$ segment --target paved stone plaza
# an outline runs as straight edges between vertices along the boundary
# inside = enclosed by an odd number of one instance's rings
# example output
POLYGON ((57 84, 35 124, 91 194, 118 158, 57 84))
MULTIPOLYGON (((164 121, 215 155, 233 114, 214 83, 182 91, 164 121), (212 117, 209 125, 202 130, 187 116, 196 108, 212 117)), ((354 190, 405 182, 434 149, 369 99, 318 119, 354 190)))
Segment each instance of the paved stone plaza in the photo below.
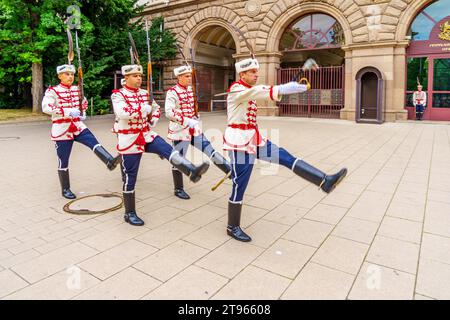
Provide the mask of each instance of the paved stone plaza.
MULTIPOLYGON (((0 124, 0 299, 450 299, 450 126, 446 123, 386 123, 382 125, 357 124, 349 121, 294 118, 260 117, 259 122, 272 138, 291 152, 327 172, 333 172, 346 165, 350 175, 328 196, 287 169, 257 163, 244 202, 242 225, 254 241, 241 243, 225 235, 227 198, 232 189, 229 180, 213 193, 210 189, 223 175, 213 166, 197 185, 185 181, 185 189, 193 198, 187 202, 173 197, 171 169, 169 163, 147 153, 142 159, 136 190, 138 214, 147 222, 144 227, 133 227, 123 221, 123 209, 101 215, 84 216, 67 214, 61 209, 69 201, 61 197, 57 173, 57 161, 53 143, 49 139, 50 122, 0 124)), ((109 172, 88 148, 75 144, 70 162, 71 188, 78 196, 121 191, 120 170, 109 172)), ((108 150, 114 150, 116 137, 110 131, 114 117, 106 116, 87 121, 87 125, 108 150)), ((217 130, 224 131, 226 119, 225 113, 203 114, 203 127, 212 137, 214 147, 220 148, 221 140, 217 130)), ((168 121, 162 120, 155 130, 165 137, 168 121)), ((189 156, 198 164, 200 154, 197 150, 189 156)))

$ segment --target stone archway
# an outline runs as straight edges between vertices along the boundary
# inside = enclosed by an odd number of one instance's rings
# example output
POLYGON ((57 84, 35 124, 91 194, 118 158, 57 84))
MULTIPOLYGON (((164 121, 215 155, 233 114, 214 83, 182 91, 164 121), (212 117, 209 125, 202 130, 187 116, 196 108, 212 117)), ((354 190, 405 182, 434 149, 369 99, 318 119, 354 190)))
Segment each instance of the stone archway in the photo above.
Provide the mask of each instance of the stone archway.
POLYGON ((384 122, 384 76, 380 70, 371 66, 363 68, 357 72, 355 79, 356 81, 356 111, 355 118, 356 122, 379 123, 384 122))
MULTIPOLYGON (((300 71, 300 68, 307 59, 313 57, 321 67, 318 71, 310 72, 303 75, 312 83, 312 89, 303 95, 289 97, 278 103, 280 115, 287 116, 334 118, 340 118, 340 110, 344 108, 344 67, 345 53, 341 47, 347 43, 344 29, 336 18, 327 12, 317 10, 317 6, 304 8, 303 6, 298 10, 291 10, 288 15, 281 16, 277 28, 272 29, 274 36, 269 41, 267 50, 277 50, 281 54, 277 76, 277 83, 284 83, 292 80, 292 76, 300 71), (278 47, 269 47, 276 44, 278 47), (282 30, 276 29, 283 26, 282 30)), ((330 5, 322 5, 329 9, 330 5)))
POLYGON ((194 54, 197 71, 199 108, 204 111, 210 111, 226 108, 224 97, 214 97, 215 94, 225 92, 235 79, 235 73, 234 66, 236 53, 241 51, 237 36, 232 28, 227 22, 222 19, 216 18, 209 18, 197 24, 191 29, 187 35, 183 45, 183 49, 186 57, 190 60, 192 56, 190 50, 194 54))
POLYGON ((177 38, 183 45, 183 49, 187 55, 190 46, 196 47, 196 43, 192 40, 195 39, 198 33, 205 28, 211 26, 220 26, 227 30, 233 38, 236 45, 236 54, 241 54, 247 51, 245 45, 235 32, 230 24, 231 24, 241 29, 244 33, 248 31, 245 23, 242 18, 233 11, 225 7, 215 7, 213 8, 209 7, 195 13, 187 20, 177 38))
MULTIPOLYGON (((448 34, 445 28, 450 22, 450 14, 448 10, 450 4, 450 0, 441 0, 433 2, 425 1, 421 1, 414 3, 416 5, 412 8, 414 16, 406 17, 404 27, 408 26, 406 36, 409 42, 406 52, 405 105, 404 106, 408 113, 408 119, 417 119, 415 104, 413 97, 414 93, 417 89, 418 82, 422 84, 427 98, 426 103, 426 108, 423 114, 423 119, 428 120, 444 120, 448 121, 450 118, 450 86, 448 80, 450 57, 449 49, 450 45, 448 34)), ((403 36, 404 30, 400 30, 399 36, 403 36)))
MULTIPOLYGON (((300 3, 296 2, 292 7, 285 11, 271 22, 272 26, 268 34, 265 50, 268 52, 278 52, 278 49, 281 37, 284 31, 294 18, 311 13, 319 12, 327 14, 331 16, 337 20, 343 29, 345 40, 345 45, 349 45, 353 43, 353 37, 350 25, 348 21, 340 10, 333 6, 326 3, 300 3)), ((360 20, 361 19, 365 20, 362 14, 359 11, 360 17, 356 11, 354 19, 360 20)), ((266 18, 270 19, 271 16, 269 11, 266 18)))
MULTIPOLYGON (((273 5, 261 24, 260 29, 264 31, 267 26, 267 38, 264 46, 261 50, 272 56, 271 69, 279 68, 281 63, 282 55, 279 49, 280 40, 285 30, 294 19, 303 15, 316 12, 323 13, 332 16, 341 26, 343 30, 345 41, 345 45, 353 44, 353 36, 349 22, 341 10, 350 8, 348 7, 342 7, 342 3, 338 8, 327 3, 319 2, 315 2, 311 3, 303 1, 299 2, 290 0, 283 0, 273 5)), ((357 6, 352 5, 352 11, 351 18, 354 28, 363 28, 367 31, 366 20, 357 6)), ((276 83, 277 74, 274 72, 267 72, 267 79, 269 83, 276 83)))
MULTIPOLYGON (((410 3, 406 5, 405 1, 401 1, 404 5, 404 9, 398 17, 397 23, 398 26, 396 30, 395 37, 396 41, 405 41, 409 28, 411 24, 419 13, 420 13, 423 8, 435 1, 431 0, 415 0, 410 3)), ((389 5, 392 6, 392 4, 389 5)))
POLYGON ((312 12, 296 18, 292 20, 281 36, 278 50, 283 54, 281 68, 300 67, 305 62, 307 58, 313 57, 321 67, 329 66, 342 66, 344 63, 344 58, 345 54, 341 46, 345 44, 345 39, 343 30, 338 21, 333 17, 327 14, 320 12, 312 12))

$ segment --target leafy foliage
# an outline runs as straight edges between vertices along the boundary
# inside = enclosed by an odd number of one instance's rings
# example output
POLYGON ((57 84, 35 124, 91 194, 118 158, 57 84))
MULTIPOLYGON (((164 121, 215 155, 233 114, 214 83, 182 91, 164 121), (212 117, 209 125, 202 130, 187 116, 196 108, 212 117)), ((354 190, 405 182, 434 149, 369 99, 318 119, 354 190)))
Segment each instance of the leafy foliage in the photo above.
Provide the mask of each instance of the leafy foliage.
MULTIPOLYGON (((29 103, 32 77, 31 67, 33 63, 43 64, 44 74, 44 89, 59 82, 56 72, 56 66, 67 63, 68 45, 65 22, 71 18, 72 13, 66 9, 73 4, 81 8, 80 27, 77 31, 84 74, 84 87, 86 97, 94 99, 95 114, 101 114, 109 111, 109 98, 113 85, 114 72, 130 62, 128 32, 132 31, 143 65, 147 60, 146 35, 142 18, 136 20, 143 8, 136 6, 137 0, 30 0, 26 1, 8 0, 0 0, 0 108, 8 108, 21 107, 29 103), (134 18, 135 22, 129 23, 134 18)), ((175 40, 171 33, 160 28, 164 18, 156 18, 151 22, 150 35, 152 60, 156 61, 174 57, 176 53, 175 40)), ((77 55, 72 63, 77 66, 77 55)), ((75 34, 72 32, 75 46, 75 34)))

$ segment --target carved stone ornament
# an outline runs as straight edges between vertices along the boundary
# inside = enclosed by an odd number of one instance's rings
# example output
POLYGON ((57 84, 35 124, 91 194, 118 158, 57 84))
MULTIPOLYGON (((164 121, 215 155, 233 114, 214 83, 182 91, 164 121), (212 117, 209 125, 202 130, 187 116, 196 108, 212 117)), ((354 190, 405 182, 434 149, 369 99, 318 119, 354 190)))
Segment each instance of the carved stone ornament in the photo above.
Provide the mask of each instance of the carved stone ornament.
POLYGON ((255 0, 248 0, 245 6, 245 10, 246 14, 250 17, 254 17, 258 15, 261 11, 261 4, 259 1, 255 0))
POLYGON ((450 21, 445 21, 445 23, 440 26, 441 33, 437 36, 442 40, 445 40, 450 41, 450 21))

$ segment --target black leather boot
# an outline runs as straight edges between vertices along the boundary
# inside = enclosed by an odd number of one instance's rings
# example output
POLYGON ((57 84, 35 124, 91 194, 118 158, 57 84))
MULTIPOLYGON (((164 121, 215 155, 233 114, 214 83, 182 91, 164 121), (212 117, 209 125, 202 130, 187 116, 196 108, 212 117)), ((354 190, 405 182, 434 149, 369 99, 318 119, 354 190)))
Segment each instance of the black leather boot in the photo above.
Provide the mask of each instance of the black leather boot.
POLYGON ((200 166, 196 166, 189 161, 185 158, 180 155, 179 152, 173 152, 170 158, 170 163, 177 169, 189 177, 191 181, 195 183, 199 181, 204 173, 208 170, 209 166, 209 162, 203 162, 200 166))
POLYGON ((344 168, 338 172, 332 175, 326 175, 325 180, 326 181, 322 184, 321 189, 327 193, 329 193, 334 190, 334 189, 343 179, 346 175, 347 174, 347 170, 348 169, 344 168))
POLYGON ((99 157, 102 162, 106 164, 107 168, 112 171, 113 170, 114 170, 121 161, 121 155, 119 154, 115 157, 112 156, 104 147, 100 145, 94 149, 94 153, 99 157))
POLYGON ((191 198, 190 197, 184 190, 183 182, 183 178, 182 174, 179 170, 175 169, 173 169, 172 172, 173 176, 174 188, 174 195, 181 199, 187 200, 191 198))
POLYGON ((123 161, 120 161, 120 166, 121 174, 122 182, 125 183, 126 177, 124 170, 123 161))
POLYGON ((124 191, 123 195, 125 210, 124 220, 130 224, 136 226, 140 226, 144 225, 144 221, 137 216, 135 208, 135 192, 129 193, 125 193, 124 191))
POLYGON ((346 176, 347 172, 346 168, 341 169, 338 173, 331 175, 327 175, 318 169, 299 159, 295 164, 293 171, 298 175, 310 182, 318 186, 327 193, 330 193, 342 180, 346 176))
POLYGON ((75 199, 76 197, 74 193, 70 190, 70 182, 69 173, 68 169, 66 170, 58 170, 58 174, 62 191, 62 196, 68 199, 75 199))
POLYGON ((226 174, 231 171, 231 166, 229 162, 223 156, 223 155, 218 152, 215 151, 211 157, 212 162, 222 171, 226 174))
POLYGON ((239 241, 246 242, 252 241, 251 239, 240 227, 240 221, 242 208, 242 204, 238 203, 234 203, 228 202, 228 219, 227 234, 235 239, 239 241))

